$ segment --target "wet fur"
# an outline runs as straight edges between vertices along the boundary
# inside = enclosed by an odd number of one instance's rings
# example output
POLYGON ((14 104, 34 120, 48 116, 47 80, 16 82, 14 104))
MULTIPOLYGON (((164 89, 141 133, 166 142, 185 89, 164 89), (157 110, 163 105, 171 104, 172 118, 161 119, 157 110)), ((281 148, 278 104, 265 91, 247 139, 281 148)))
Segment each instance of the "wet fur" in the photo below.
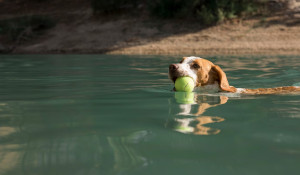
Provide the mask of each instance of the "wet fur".
POLYGON ((269 88, 248 89, 244 88, 237 88, 230 86, 225 73, 218 65, 215 65, 211 62, 205 59, 197 57, 185 57, 177 64, 171 64, 169 67, 169 78, 174 82, 179 77, 183 76, 187 76, 191 77, 195 81, 196 87, 202 87, 201 90, 204 87, 213 85, 217 84, 219 87, 218 91, 223 92, 239 93, 248 94, 277 94, 300 93, 300 87, 292 86, 269 88))

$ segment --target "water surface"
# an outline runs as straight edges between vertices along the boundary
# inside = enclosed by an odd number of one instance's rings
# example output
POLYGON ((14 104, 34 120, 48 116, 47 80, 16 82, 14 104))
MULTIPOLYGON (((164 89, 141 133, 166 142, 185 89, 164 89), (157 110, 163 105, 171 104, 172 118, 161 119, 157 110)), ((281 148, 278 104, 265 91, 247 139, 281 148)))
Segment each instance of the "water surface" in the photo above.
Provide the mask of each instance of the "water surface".
MULTIPOLYGON (((92 174, 111 175, 117 174, 128 175, 192 174, 221 175, 259 174, 266 175, 297 174, 300 170, 300 95, 272 95, 246 96, 210 93, 179 94, 171 91, 173 86, 168 78, 168 65, 179 61, 181 57, 150 56, 68 55, 0 55, 0 175, 19 174, 94 175, 92 174)), ((256 88, 295 85, 300 85, 300 57, 264 57, 206 57, 216 64, 220 65, 227 74, 230 84, 236 87, 256 88)))

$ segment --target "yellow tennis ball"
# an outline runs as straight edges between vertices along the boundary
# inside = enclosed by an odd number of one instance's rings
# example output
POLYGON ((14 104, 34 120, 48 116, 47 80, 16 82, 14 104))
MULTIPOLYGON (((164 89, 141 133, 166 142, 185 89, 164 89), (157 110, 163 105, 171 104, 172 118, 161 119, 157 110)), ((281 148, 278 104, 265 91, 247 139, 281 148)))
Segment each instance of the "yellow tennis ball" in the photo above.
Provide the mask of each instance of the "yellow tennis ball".
POLYGON ((175 87, 176 91, 192 92, 195 86, 195 84, 194 80, 190 77, 180 77, 176 79, 175 83, 175 87))

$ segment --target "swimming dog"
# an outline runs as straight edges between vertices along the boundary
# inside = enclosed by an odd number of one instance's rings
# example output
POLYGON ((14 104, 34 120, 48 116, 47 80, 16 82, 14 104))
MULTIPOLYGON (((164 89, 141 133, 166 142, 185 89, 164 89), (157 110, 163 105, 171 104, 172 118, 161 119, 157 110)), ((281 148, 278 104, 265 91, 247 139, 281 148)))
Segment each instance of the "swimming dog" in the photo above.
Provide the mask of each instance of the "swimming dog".
POLYGON ((220 92, 240 93, 245 94, 282 94, 300 92, 300 87, 294 86, 289 86, 270 88, 262 88, 254 89, 238 88, 230 86, 225 73, 219 66, 214 64, 210 61, 199 57, 189 56, 191 57, 185 57, 177 64, 171 64, 169 67, 169 77, 174 83, 178 77, 186 76, 190 77, 195 81, 195 85, 198 89, 207 90, 214 90, 220 92))

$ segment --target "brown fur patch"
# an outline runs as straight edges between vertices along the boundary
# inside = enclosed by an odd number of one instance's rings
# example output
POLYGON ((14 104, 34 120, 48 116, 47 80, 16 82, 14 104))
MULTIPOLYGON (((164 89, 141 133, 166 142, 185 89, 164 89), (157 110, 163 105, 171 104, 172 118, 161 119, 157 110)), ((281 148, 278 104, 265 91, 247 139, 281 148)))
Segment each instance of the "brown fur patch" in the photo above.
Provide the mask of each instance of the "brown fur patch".
POLYGON ((290 86, 286 86, 288 87, 283 87, 267 88, 250 89, 245 89, 244 93, 243 91, 242 93, 249 94, 282 94, 295 93, 300 92, 300 88, 298 87, 290 86))

